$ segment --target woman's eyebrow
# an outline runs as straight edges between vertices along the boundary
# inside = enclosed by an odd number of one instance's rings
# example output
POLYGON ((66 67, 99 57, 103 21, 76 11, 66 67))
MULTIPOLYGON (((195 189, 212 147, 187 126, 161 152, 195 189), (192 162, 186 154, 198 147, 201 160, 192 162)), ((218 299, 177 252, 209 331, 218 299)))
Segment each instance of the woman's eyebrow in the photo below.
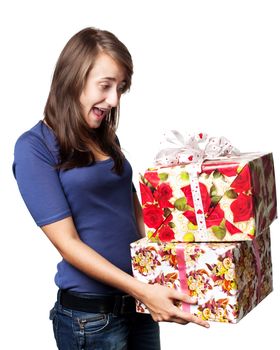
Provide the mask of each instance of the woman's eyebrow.
MULTIPOLYGON (((107 80, 116 82, 118 80, 116 78, 112 77, 108 77, 104 76, 106 77, 101 77, 98 79, 103 80, 101 79, 106 80, 107 80)), ((125 78, 124 80, 121 81, 121 83, 126 83, 127 82, 125 78)))
POLYGON ((116 81, 116 78, 110 77, 100 77, 100 79, 104 79, 109 80, 116 81))

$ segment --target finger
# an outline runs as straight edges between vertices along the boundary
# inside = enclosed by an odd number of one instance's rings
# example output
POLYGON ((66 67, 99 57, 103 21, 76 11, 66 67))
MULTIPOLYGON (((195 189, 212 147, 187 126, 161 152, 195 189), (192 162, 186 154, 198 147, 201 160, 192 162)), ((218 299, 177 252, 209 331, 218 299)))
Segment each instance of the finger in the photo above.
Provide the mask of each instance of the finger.
POLYGON ((180 319, 183 321, 187 322, 191 322, 204 327, 207 328, 211 327, 210 326, 210 324, 206 321, 192 314, 179 310, 176 316, 177 319, 181 318, 180 319))
POLYGON ((182 301, 183 301, 189 304, 197 304, 198 300, 198 298, 196 297, 192 297, 186 294, 184 294, 184 297, 182 301))
POLYGON ((192 319, 189 321, 191 322, 204 327, 207 328, 211 327, 210 326, 210 324, 206 321, 200 318, 193 315, 192 314, 192 319))
POLYGON ((189 304, 197 304, 197 297, 192 297, 186 294, 184 294, 178 291, 174 290, 172 290, 173 292, 172 298, 176 300, 177 300, 188 303, 189 304))
POLYGON ((173 318, 170 322, 171 322, 183 325, 187 325, 189 322, 190 324, 190 322, 184 319, 183 321, 181 318, 175 318, 177 317, 173 318))
POLYGON ((177 323, 183 325, 184 325, 190 322, 185 319, 186 318, 182 319, 181 317, 177 317, 176 314, 176 309, 175 312, 170 314, 169 316, 168 314, 164 315, 152 314, 152 317, 154 321, 159 322, 166 322, 177 323))

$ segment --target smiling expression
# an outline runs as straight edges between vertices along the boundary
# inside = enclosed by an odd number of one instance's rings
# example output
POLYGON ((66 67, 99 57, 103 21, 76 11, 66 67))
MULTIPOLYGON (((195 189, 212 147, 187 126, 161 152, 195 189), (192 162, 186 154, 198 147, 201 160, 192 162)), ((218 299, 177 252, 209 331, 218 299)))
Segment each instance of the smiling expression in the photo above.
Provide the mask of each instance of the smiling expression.
POLYGON ((90 128, 98 128, 103 120, 113 107, 117 107, 119 103, 122 93, 126 90, 125 71, 119 64, 108 55, 104 53, 100 53, 96 59, 93 67, 89 73, 83 90, 80 97, 80 102, 82 106, 82 113, 86 122, 90 128))

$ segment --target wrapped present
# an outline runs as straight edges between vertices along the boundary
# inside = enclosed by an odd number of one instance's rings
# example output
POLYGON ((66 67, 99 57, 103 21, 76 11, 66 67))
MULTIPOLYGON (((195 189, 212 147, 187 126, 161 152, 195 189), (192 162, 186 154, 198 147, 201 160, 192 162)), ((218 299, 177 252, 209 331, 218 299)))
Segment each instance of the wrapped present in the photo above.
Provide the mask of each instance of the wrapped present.
MULTIPOLYGON (((270 233, 268 227, 263 233, 253 240, 240 242, 226 243, 172 243, 168 242, 159 244, 147 241, 147 237, 131 244, 132 265, 134 277, 143 282, 153 284, 158 283, 181 291, 198 298, 198 305, 183 304, 179 305, 182 309, 206 320, 222 322, 236 323, 249 312, 272 291, 272 268, 270 246, 270 233)), ((148 311, 145 305, 137 300, 137 312, 147 313, 148 311)))
POLYGON ((251 240, 271 224, 276 217, 276 192, 273 157, 272 153, 265 154, 255 153, 243 154, 228 156, 196 163, 179 164, 149 168, 140 178, 140 190, 146 235, 152 242, 181 242, 238 241, 251 240))

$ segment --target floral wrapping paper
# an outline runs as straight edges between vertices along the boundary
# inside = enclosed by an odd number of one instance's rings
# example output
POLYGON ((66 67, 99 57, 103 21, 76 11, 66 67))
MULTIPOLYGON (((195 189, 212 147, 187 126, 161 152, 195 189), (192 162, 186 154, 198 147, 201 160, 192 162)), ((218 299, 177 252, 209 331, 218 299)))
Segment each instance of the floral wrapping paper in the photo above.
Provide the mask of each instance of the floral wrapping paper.
MULTIPOLYGON (((182 282, 178 264, 177 253, 177 245, 183 245, 185 264, 184 276, 187 287, 187 293, 198 298, 198 305, 189 305, 189 312, 206 320, 232 323, 236 323, 249 312, 272 291, 272 267, 270 245, 270 232, 268 228, 253 241, 248 241, 229 243, 156 243, 150 242, 145 238, 131 244, 132 265, 134 277, 143 282, 152 284, 156 283, 180 290, 182 282)), ((136 310, 141 313, 148 313, 148 310, 142 302, 136 301, 136 310)))
POLYGON ((271 224, 276 217, 276 194, 273 158, 272 153, 264 154, 249 153, 238 156, 224 157, 218 160, 208 160, 203 163, 201 171, 198 175, 199 184, 207 233, 202 237, 199 232, 190 182, 189 170, 189 164, 187 164, 149 169, 140 178, 140 189, 146 235, 152 242, 181 242, 238 241, 251 240, 271 224))

